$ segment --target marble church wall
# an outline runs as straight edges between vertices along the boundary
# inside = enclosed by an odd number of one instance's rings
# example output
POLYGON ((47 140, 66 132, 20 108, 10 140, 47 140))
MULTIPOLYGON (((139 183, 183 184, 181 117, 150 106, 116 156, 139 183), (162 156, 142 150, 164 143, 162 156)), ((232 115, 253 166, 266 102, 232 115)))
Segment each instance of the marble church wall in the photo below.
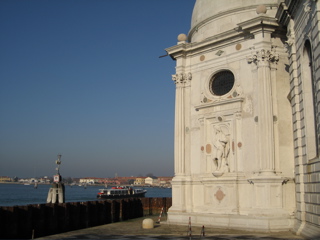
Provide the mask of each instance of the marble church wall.
POLYGON ((165 50, 176 62, 176 73, 171 75, 176 87, 175 112, 175 176, 172 182, 173 202, 168 214, 168 222, 187 225, 189 217, 193 218, 193 224, 237 229, 270 231, 293 230, 300 234, 314 236, 318 234, 320 214, 320 168, 318 155, 319 149, 319 88, 320 75, 319 58, 320 54, 318 12, 318 2, 314 0, 302 1, 255 0, 249 1, 233 1, 197 0, 193 11, 191 29, 188 35, 180 34, 176 45, 165 50))

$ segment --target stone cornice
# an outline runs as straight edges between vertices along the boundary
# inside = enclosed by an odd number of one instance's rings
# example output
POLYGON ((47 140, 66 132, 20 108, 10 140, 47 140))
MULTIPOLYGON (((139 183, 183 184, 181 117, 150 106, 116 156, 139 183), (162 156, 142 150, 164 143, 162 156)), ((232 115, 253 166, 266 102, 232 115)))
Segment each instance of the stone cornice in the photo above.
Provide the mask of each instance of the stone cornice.
POLYGON ((238 24, 239 28, 244 32, 246 32, 254 35, 261 32, 269 32, 271 33, 273 37, 278 37, 283 39, 286 38, 286 29, 280 24, 278 22, 276 18, 267 16, 265 15, 260 15, 260 16, 238 24))
POLYGON ((215 183, 215 184, 220 183, 234 183, 234 181, 237 181, 239 183, 247 183, 247 179, 244 173, 242 172, 238 172, 236 173, 225 173, 221 176, 219 178, 213 177, 212 178, 212 173, 208 173, 204 175, 194 176, 194 179, 205 185, 215 183))
POLYGON ((276 175, 276 174, 269 176, 271 175, 263 175, 263 173, 258 173, 260 174, 255 174, 247 179, 247 181, 251 184, 260 183, 275 183, 282 184, 282 185, 287 183, 288 182, 294 182, 294 179, 290 177, 285 177, 280 175, 276 175))
POLYGON ((166 49, 165 50, 172 59, 175 60, 175 59, 184 55, 185 55, 188 50, 188 49, 190 45, 191 44, 186 43, 184 44, 180 44, 170 47, 166 49))
POLYGON ((253 36, 247 33, 238 32, 235 30, 230 30, 225 32, 206 39, 205 40, 198 43, 191 43, 179 44, 166 49, 165 50, 167 51, 168 55, 170 55, 173 60, 177 59, 177 58, 186 56, 190 54, 200 54, 201 52, 205 52, 208 49, 214 50, 215 48, 218 49, 222 48, 226 46, 234 44, 238 42, 243 41, 243 39, 249 38, 253 38, 253 36))
POLYGON ((305 13, 310 13, 312 12, 313 4, 316 4, 317 0, 285 0, 287 1, 282 1, 279 5, 279 6, 278 10, 276 14, 276 18, 278 19, 279 23, 285 26, 288 26, 291 19, 295 17, 300 8, 304 8, 303 9, 305 13))
POLYGON ((209 108, 222 105, 226 104, 235 103, 240 103, 244 101, 244 99, 242 98, 231 98, 233 99, 228 99, 220 100, 208 103, 195 106, 194 107, 196 111, 203 110, 201 109, 209 108))
POLYGON ((247 21, 239 23, 238 25, 241 29, 242 31, 246 31, 252 33, 258 31, 256 30, 261 31, 262 26, 265 29, 269 29, 272 31, 273 31, 279 27, 279 25, 276 18, 267 16, 265 15, 260 15, 255 18, 253 18, 247 21))
POLYGON ((301 4, 307 1, 303 0, 286 0, 286 4, 288 7, 288 12, 291 16, 295 16, 297 11, 298 11, 300 6, 302 5, 302 7, 305 7, 301 4))
POLYGON ((283 2, 279 4, 278 10, 276 14, 276 18, 277 18, 279 23, 285 26, 287 26, 288 25, 291 18, 289 13, 288 12, 288 8, 286 4, 284 3, 286 2, 283 2))
POLYGON ((254 34, 264 31, 275 32, 283 34, 284 39, 285 37, 285 31, 281 29, 275 18, 269 17, 265 15, 262 15, 255 18, 238 24, 238 27, 213 36, 206 39, 200 42, 184 43, 176 45, 166 49, 167 52, 174 60, 180 57, 184 57, 190 54, 199 54, 199 52, 204 52, 208 49, 218 49, 244 40, 245 39, 250 39, 254 38, 254 34))

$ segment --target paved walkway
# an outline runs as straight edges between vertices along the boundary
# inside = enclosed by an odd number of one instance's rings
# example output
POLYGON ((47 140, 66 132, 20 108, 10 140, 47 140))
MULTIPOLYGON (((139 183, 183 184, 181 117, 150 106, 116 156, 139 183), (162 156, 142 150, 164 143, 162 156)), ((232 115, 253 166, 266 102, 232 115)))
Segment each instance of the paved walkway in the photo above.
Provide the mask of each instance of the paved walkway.
POLYGON ((38 239, 124 239, 148 239, 152 240, 157 239, 213 239, 217 240, 234 239, 261 239, 265 240, 294 239, 305 239, 290 232, 270 233, 253 232, 229 230, 205 228, 205 237, 201 236, 202 227, 192 227, 192 237, 188 235, 188 226, 173 225, 163 222, 156 225, 157 217, 151 217, 155 223, 155 227, 152 229, 142 229, 142 221, 149 217, 144 217, 121 222, 103 225, 95 227, 78 230, 55 235, 48 236, 38 239))

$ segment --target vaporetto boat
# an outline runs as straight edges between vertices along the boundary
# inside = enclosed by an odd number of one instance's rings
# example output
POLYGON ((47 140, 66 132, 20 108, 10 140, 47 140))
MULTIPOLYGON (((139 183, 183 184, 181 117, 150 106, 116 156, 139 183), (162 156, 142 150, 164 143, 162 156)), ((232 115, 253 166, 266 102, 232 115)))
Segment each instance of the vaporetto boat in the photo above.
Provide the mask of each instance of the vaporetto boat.
POLYGON ((100 189, 100 191, 97 195, 97 198, 104 199, 118 199, 125 198, 140 197, 144 197, 147 190, 142 189, 138 188, 125 187, 121 186, 122 187, 114 187, 107 189, 100 189))

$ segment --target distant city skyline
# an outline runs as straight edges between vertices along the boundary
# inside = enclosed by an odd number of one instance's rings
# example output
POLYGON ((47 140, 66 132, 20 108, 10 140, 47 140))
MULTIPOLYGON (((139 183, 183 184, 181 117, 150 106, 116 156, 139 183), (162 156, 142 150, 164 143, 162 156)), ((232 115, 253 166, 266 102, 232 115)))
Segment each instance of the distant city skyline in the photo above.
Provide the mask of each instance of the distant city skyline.
POLYGON ((195 0, 135 0, 95 0, 54 0, 1 0, 0 5, 0 25, 2 32, 0 39, 1 54, 0 59, 0 82, 0 176, 20 177, 51 176, 57 172, 55 163, 58 153, 62 155, 60 172, 63 177, 111 177, 116 173, 120 176, 144 175, 151 172, 156 176, 174 176, 173 164, 174 106, 175 86, 170 76, 175 73, 175 63, 170 57, 158 58, 166 53, 164 49, 176 45, 178 35, 189 31, 192 12, 195 0))
MULTIPOLYGON (((173 177, 173 175, 163 176, 159 176, 148 173, 149 174, 142 174, 134 176, 135 175, 129 176, 116 176, 118 175, 102 177, 90 176, 76 176, 78 177, 70 176, 62 176, 62 178, 76 178, 74 179, 83 178, 106 178, 110 179, 123 178, 135 178, 144 177, 142 178, 149 177, 154 177, 158 178, 165 177, 173 177)), ((55 175, 57 174, 55 173, 53 174, 48 176, 46 175, 42 176, 38 176, 26 177, 26 179, 30 179, 45 178, 52 178, 54 174, 55 175)), ((16 176, 11 177, 11 176, 9 177, 12 178, 12 179, 16 177, 20 179, 24 179, 22 177, 16 176)), ((8 176, 1 175, 0 177, 6 177, 8 176)))

